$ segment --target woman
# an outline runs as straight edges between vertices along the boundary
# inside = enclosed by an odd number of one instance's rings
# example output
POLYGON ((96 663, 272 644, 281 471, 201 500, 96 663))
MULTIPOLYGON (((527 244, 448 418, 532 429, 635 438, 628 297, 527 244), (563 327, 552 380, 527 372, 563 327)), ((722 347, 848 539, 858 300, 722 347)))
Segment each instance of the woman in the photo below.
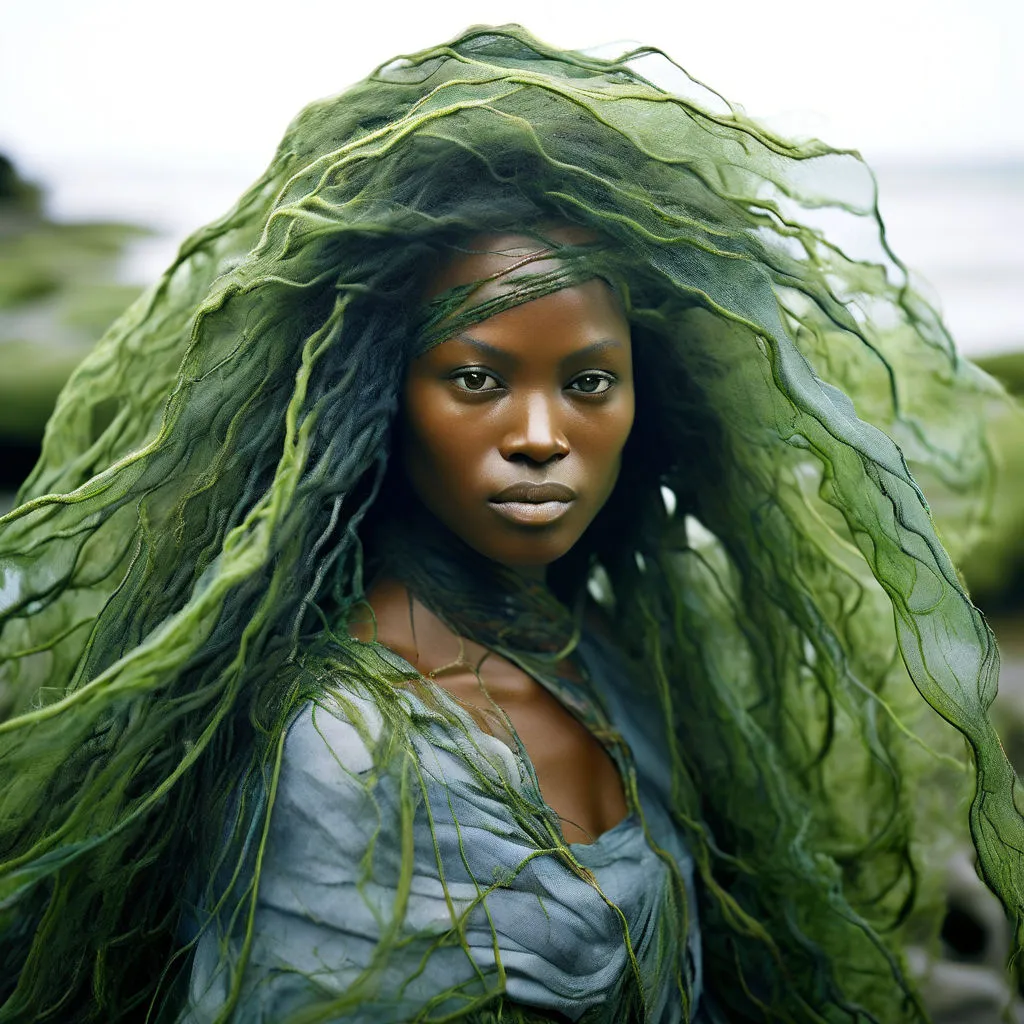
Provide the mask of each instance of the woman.
POLYGON ((956 355, 935 314, 907 286, 886 247, 857 262, 806 222, 824 207, 873 222, 873 182, 853 156, 778 140, 733 111, 716 113, 652 84, 652 50, 611 61, 551 49, 516 28, 471 30, 453 43, 386 66, 339 98, 309 107, 291 127, 270 169, 227 216, 191 238, 164 279, 124 315, 68 384, 48 429, 43 457, 0 533, 2 651, 9 715, 2 727, 3 1019, 474 1020, 916 1020, 924 1014, 899 953, 926 926, 922 838, 960 779, 919 708, 917 692, 968 739, 978 783, 969 818, 984 876, 1020 925, 1019 832, 1010 771, 987 717, 998 665, 990 633, 962 591, 916 477, 954 553, 970 544, 989 470, 982 417, 999 390, 956 355), (811 179, 833 166, 843 194, 830 200, 811 179))

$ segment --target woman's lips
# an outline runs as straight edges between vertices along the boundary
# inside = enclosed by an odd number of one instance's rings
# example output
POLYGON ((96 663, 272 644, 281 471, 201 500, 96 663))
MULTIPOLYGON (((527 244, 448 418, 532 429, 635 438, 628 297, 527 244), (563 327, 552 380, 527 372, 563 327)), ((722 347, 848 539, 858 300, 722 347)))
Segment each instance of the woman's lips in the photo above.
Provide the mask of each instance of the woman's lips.
POLYGON ((576 498, 576 493, 566 485, 555 483, 532 483, 520 482, 507 487, 490 499, 490 503, 497 513, 508 520, 521 525, 546 525, 554 522, 563 516, 576 498))
POLYGON ((526 525, 546 525, 552 523, 563 516, 570 509, 571 501, 523 502, 506 501, 500 502, 492 501, 491 505, 499 515, 515 523, 526 525))

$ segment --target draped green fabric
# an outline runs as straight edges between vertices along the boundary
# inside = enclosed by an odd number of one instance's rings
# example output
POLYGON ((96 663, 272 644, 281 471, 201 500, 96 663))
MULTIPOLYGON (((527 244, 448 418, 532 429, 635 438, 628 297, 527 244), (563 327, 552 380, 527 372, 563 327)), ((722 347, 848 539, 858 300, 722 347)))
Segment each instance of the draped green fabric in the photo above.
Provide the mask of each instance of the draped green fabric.
MULTIPOLYGON (((1022 935, 1021 824, 1013 775, 988 718, 999 667, 992 635, 964 592, 955 567, 983 531, 993 472, 984 421, 1006 399, 997 385, 962 358, 885 243, 873 178, 855 154, 774 137, 647 47, 612 60, 549 48, 517 27, 471 29, 452 43, 389 63, 338 97, 309 106, 290 127, 269 169, 224 217, 189 237, 169 271, 116 322, 66 385, 47 429, 42 458, 0 531, 0 1021, 176 1019, 191 961, 181 928, 183 880, 207 873, 207 902, 232 900, 242 934, 250 926, 287 723, 316 695, 323 659, 353 658, 400 743, 403 725, 382 675, 345 635, 344 620, 364 594, 364 540, 396 518, 388 446, 405 364, 449 322, 471 322, 494 310, 454 293, 435 311, 419 308, 425 270, 478 233, 568 220, 592 229, 601 244, 565 251, 565 267, 607 277, 621 292, 634 334, 639 419, 608 515, 553 574, 552 591, 524 589, 499 571, 459 572, 400 529, 388 551, 393 568, 432 609, 539 675, 572 646, 579 595, 587 587, 604 606, 636 682, 669 722, 672 811, 697 864, 706 987, 730 1019, 914 1021, 923 1015, 899 953, 927 910, 928 842, 974 779, 969 821, 982 872, 1022 935)), ((469 1012, 503 1021, 500 985, 469 1012)), ((404 792, 409 818, 418 798, 412 776, 404 792)), ((399 932, 381 936, 378 968, 399 932)))

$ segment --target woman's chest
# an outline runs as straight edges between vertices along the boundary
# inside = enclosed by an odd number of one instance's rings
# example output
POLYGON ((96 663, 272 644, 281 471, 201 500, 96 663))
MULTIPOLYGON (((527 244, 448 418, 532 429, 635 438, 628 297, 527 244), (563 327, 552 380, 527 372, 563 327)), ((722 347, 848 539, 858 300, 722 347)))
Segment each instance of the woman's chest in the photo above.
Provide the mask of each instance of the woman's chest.
POLYGON ((622 779, 618 767, 591 731, 540 684, 506 660, 490 654, 474 669, 455 669, 435 674, 435 681, 466 709, 482 729, 505 742, 514 750, 521 744, 533 769, 543 801, 558 815, 566 842, 590 842, 619 823, 629 812, 622 779))

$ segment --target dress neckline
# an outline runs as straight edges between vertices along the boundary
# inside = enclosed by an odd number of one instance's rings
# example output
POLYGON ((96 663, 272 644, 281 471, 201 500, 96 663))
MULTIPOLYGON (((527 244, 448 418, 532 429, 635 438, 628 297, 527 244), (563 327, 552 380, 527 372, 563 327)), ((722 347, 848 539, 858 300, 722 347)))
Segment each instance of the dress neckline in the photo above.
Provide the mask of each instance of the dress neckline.
MULTIPOLYGON (((481 737, 501 743, 514 759, 527 786, 527 792, 541 815, 553 824, 563 845, 570 851, 593 849, 604 840, 611 841, 632 826, 640 826, 641 812, 634 800, 634 768, 631 754, 621 737, 612 728, 600 706, 588 690, 589 674, 582 650, 579 658, 582 682, 558 674, 549 679, 540 678, 522 665, 516 665, 558 700, 565 710, 577 719, 610 756, 619 776, 627 807, 627 814, 615 824, 597 835, 589 842, 568 842, 565 838, 561 816, 544 800, 532 759, 510 720, 505 722, 515 746, 511 746, 500 737, 484 730, 447 689, 428 676, 423 675, 403 657, 378 641, 353 641, 386 652, 389 660, 402 670, 406 670, 438 700, 455 712, 470 736, 481 737)), ((406 687, 403 692, 422 705, 422 700, 406 687)), ((582 635, 577 650, 584 645, 582 635)))
POLYGON ((586 855, 584 851, 591 852, 603 847, 640 828, 641 822, 638 811, 634 810, 628 812, 626 816, 610 828, 599 834, 590 842, 574 842, 565 844, 575 854, 584 853, 579 859, 585 859, 586 855))

